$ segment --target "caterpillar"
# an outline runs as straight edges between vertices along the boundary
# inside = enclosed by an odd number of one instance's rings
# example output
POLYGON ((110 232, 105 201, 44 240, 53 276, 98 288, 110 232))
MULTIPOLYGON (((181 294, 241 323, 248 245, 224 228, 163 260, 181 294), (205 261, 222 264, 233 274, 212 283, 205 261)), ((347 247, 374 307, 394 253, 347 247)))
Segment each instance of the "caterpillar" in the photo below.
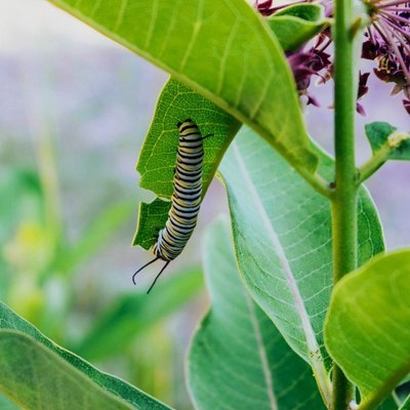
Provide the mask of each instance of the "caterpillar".
POLYGON ((203 148, 203 141, 207 136, 203 137, 197 125, 190 118, 177 124, 179 133, 179 137, 175 170, 173 180, 173 192, 171 198, 171 207, 169 211, 167 220, 164 228, 159 231, 157 241, 153 247, 153 252, 156 257, 144 265, 135 272, 132 277, 133 283, 136 284, 135 276, 146 267, 159 259, 166 262, 155 278, 148 290, 147 293, 151 291, 158 279, 171 261, 181 254, 193 232, 196 225, 202 199, 202 180, 204 149, 203 148))

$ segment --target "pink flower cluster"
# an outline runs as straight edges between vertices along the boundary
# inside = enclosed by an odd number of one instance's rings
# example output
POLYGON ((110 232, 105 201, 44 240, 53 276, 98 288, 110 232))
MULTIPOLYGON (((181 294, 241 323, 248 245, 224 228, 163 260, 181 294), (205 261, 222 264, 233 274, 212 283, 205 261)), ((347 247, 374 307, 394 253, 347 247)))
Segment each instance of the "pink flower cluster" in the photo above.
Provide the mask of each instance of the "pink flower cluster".
MULTIPOLYGON (((394 84, 392 94, 403 93, 403 106, 410 115, 410 5, 409 0, 363 0, 368 12, 371 22, 365 33, 366 37, 362 47, 362 59, 373 60, 376 64, 373 71, 377 78, 384 82, 394 84)), ((326 28, 318 35, 313 45, 304 45, 297 51, 287 53, 287 57, 294 74, 299 94, 307 98, 307 104, 318 105, 317 100, 308 91, 313 76, 318 77, 321 84, 332 78, 332 67, 331 54, 327 50, 332 41, 330 29, 326 28)), ((290 3, 275 7, 272 0, 266 0, 262 2, 256 1, 255 8, 264 16, 274 15, 277 11, 294 3, 290 3)), ((370 73, 360 73, 358 94, 357 111, 364 116, 365 112, 359 100, 367 93, 368 89, 367 83, 370 73)), ((326 16, 331 17, 333 13, 331 0, 322 0, 326 16)), ((297 3, 309 3, 309 0, 302 0, 297 3)))

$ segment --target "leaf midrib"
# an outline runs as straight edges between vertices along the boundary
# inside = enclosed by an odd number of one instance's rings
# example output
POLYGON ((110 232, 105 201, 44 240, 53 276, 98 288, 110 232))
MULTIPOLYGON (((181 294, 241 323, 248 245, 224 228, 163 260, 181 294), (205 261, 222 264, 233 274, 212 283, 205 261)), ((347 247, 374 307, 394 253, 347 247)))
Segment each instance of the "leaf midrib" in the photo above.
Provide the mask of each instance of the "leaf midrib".
POLYGON ((256 316, 255 308, 253 300, 250 297, 248 293, 245 291, 243 292, 245 299, 251 323, 254 330, 257 347, 265 382, 265 385, 270 405, 271 410, 278 410, 278 405, 274 393, 273 381, 271 372, 269 366, 266 349, 265 345, 264 345, 258 320, 256 316))
POLYGON ((235 159, 239 165, 238 170, 243 176, 243 181, 251 193, 250 197, 255 204, 255 210, 260 216, 267 231, 268 237, 272 245, 275 250, 293 298, 295 309, 300 319, 300 323, 304 334, 309 359, 320 390, 325 402, 330 403, 331 394, 330 385, 321 352, 302 297, 299 291, 296 280, 288 261, 285 252, 275 231, 271 224, 270 219, 257 191, 247 168, 243 160, 237 143, 233 140, 232 149, 235 159))

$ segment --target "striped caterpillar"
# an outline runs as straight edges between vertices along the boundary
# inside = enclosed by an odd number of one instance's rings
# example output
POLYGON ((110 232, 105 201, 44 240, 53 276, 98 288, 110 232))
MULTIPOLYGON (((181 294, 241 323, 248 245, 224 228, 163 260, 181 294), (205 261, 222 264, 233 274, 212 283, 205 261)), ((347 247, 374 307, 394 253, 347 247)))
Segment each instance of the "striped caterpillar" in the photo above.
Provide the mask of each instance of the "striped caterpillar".
POLYGON ((136 275, 149 265, 160 259, 166 262, 154 280, 147 292, 148 294, 152 289, 156 282, 170 262, 180 255, 189 240, 196 225, 199 211, 202 199, 202 177, 204 152, 203 145, 203 141, 206 137, 202 136, 198 127, 190 118, 177 124, 179 132, 179 140, 174 178, 173 179, 173 193, 171 197, 171 206, 165 226, 159 233, 157 241, 153 248, 154 258, 135 272, 132 278, 134 284, 136 284, 136 275))

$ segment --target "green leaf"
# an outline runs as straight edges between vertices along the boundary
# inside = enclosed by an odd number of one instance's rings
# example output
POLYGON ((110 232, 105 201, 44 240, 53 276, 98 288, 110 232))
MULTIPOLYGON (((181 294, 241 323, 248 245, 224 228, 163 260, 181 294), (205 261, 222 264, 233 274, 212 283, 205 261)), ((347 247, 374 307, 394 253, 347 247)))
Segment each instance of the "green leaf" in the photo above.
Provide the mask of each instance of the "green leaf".
POLYGON ((4 396, 5 395, 0 394, 0 409, 5 410, 20 410, 14 402, 12 402, 4 396))
POLYGON ((323 7, 317 4, 297 4, 285 8, 274 14, 267 20, 269 25, 279 41, 282 47, 286 50, 295 50, 302 44, 306 42, 320 32, 328 23, 324 17, 323 7))
POLYGON ((375 408, 378 410, 397 410, 398 408, 398 406, 396 402, 393 397, 394 396, 389 396, 380 404, 375 408))
POLYGON ((335 286, 325 325, 325 342, 328 350, 334 360, 343 370, 349 379, 359 386, 362 399, 359 408, 363 410, 372 408, 394 389, 397 384, 410 372, 410 330, 409 326, 410 304, 410 250, 405 250, 376 258, 354 272, 347 275, 335 286))
POLYGON ((410 135, 405 133, 396 133, 397 128, 386 122, 373 122, 365 126, 366 135, 369 141, 374 155, 377 155, 380 151, 385 150, 387 151, 386 159, 397 160, 410 160, 410 135))
POLYGON ((399 409, 400 410, 410 410, 410 394, 402 404, 399 409))
MULTIPOLYGON (((332 282, 331 218, 329 201, 315 191, 276 153, 261 140, 252 138, 252 131, 244 127, 235 139, 222 162, 221 171, 227 189, 238 264, 246 285, 251 295, 273 321, 292 348, 311 365, 323 394, 328 400, 330 396, 327 373, 325 369, 326 353, 324 349, 322 330, 331 292, 332 282)), ((372 202, 367 194, 362 189, 359 204, 359 240, 360 258, 362 262, 384 249, 380 224, 372 202)), ((317 154, 321 159, 321 174, 330 176, 333 172, 333 162, 318 149, 317 154)))
MULTIPOLYGON (((204 140, 203 196, 204 195, 229 144, 240 127, 240 123, 213 103, 176 81, 171 79, 165 86, 158 101, 154 118, 146 138, 138 161, 137 168, 141 176, 140 185, 164 198, 170 198, 173 190, 173 180, 178 140, 178 135, 176 123, 187 118, 194 118, 204 136, 212 133, 212 137, 204 140)), ((139 245, 148 250, 155 243, 158 236, 158 232, 165 225, 171 203, 158 198, 149 204, 141 203, 139 213, 137 230, 133 241, 133 245, 139 245)))
POLYGON ((177 123, 191 117, 200 128, 202 135, 212 135, 204 140, 203 191, 204 195, 229 144, 239 129, 240 123, 228 114, 203 97, 188 88, 177 81, 171 79, 164 87, 157 104, 154 119, 145 140, 137 165, 137 169, 141 175, 140 186, 156 193, 159 197, 170 198, 173 190, 172 182, 174 174, 178 142, 178 134, 177 123))
POLYGON ((66 362, 58 355, 37 342, 32 338, 18 332, 6 330, 0 330, 0 349, 2 353, 0 359, 0 387, 3 392, 18 403, 26 408, 35 409, 48 408, 52 409, 67 408, 95 409, 99 408, 110 409, 133 409, 127 403, 103 389, 77 369, 66 362))
POLYGON ((59 400, 72 400, 63 408, 82 408, 86 409, 107 408, 124 409, 128 408, 147 409, 165 409, 169 408, 131 385, 115 377, 100 371, 79 357, 60 347, 42 334, 33 326, 15 313, 4 304, 0 303, 0 354, 0 390, 27 408, 34 409, 40 409, 47 405, 50 410, 61 408, 59 400), (75 400, 81 400, 83 404, 79 406, 75 405, 75 400))
MULTIPOLYGON (((173 190, 173 180, 178 140, 177 122, 189 118, 194 118, 203 135, 213 134, 211 138, 205 138, 204 143, 203 194, 204 195, 229 144, 240 127, 240 123, 231 116, 206 99, 175 80, 170 79, 165 86, 158 101, 153 122, 147 135, 137 164, 137 169, 141 175, 140 184, 143 188, 149 189, 162 198, 170 198, 173 190)), ((155 243, 158 236, 158 232, 165 225, 171 203, 158 198, 149 204, 141 203, 138 218, 138 224, 133 244, 148 249, 155 243)))
POLYGON ((268 26, 249 4, 242 0, 193 0, 189 1, 141 0, 137 2, 102 0, 49 0, 99 31, 167 71, 177 80, 199 93, 239 120, 249 125, 298 167, 313 173, 318 161, 311 149, 292 74, 280 45, 268 26))
MULTIPOLYGON (((138 161, 137 168, 141 175, 140 185, 154 192, 161 197, 170 198, 172 191, 172 182, 176 153, 176 148, 178 140, 177 123, 187 118, 195 118, 195 122, 200 126, 203 135, 212 135, 212 138, 205 140, 205 153, 203 178, 205 191, 215 173, 223 154, 234 136, 239 129, 240 123, 227 113, 219 108, 214 104, 177 81, 171 79, 163 88, 155 112, 154 119, 146 138, 138 161), (167 168, 164 164, 169 164, 167 168)), ((289 7, 280 12, 281 27, 277 30, 272 26, 274 32, 278 36, 286 24, 291 25, 287 33, 292 32, 294 37, 298 29, 292 24, 293 20, 310 25, 316 25, 319 20, 323 19, 323 10, 321 6, 312 4, 289 7), (290 18, 289 23, 285 19, 290 18)), ((289 42, 288 35, 280 42, 283 48, 287 49, 285 44, 289 42)), ((296 37, 304 37, 302 33, 296 37)))
MULTIPOLYGON (((205 149, 203 187, 204 195, 228 146, 239 129, 240 123, 231 116, 214 104, 172 78, 164 87, 158 101, 153 121, 144 143, 137 165, 137 169, 141 175, 140 185, 154 192, 159 196, 169 199, 173 190, 172 181, 174 173, 178 136, 175 124, 182 119, 194 118, 204 135, 213 134, 212 138, 205 140, 205 149)), ((292 17, 280 16, 278 25, 271 24, 272 29, 278 37, 282 46, 285 50, 291 43, 298 46, 307 40, 306 36, 309 27, 322 25, 323 15, 322 7, 318 5, 297 5, 285 9, 281 12, 292 17), (293 36, 288 36, 291 31, 293 36)), ((140 204, 137 230, 133 241, 133 245, 139 245, 148 250, 157 240, 158 232, 165 224, 171 204, 158 198, 152 202, 140 204)))
POLYGON ((155 297, 147 297, 145 292, 137 293, 133 292, 116 300, 99 319, 86 337, 74 350, 79 354, 89 359, 96 360, 114 355, 122 352, 134 342, 137 336, 178 310, 197 294, 203 287, 202 272, 196 268, 187 270, 164 281, 155 290, 155 297))
MULTIPOLYGON (((324 19, 324 9, 322 5, 318 4, 308 4, 294 4, 284 8, 276 12, 268 20, 272 20, 277 17, 284 16, 293 16, 308 22, 317 22, 324 19)), ((273 32, 277 35, 276 31, 273 32)), ((284 49, 282 42, 281 44, 284 49)))
POLYGON ((137 229, 133 241, 133 245, 139 245, 148 251, 156 242, 158 237, 158 233, 165 225, 171 205, 171 201, 165 201, 158 198, 153 201, 154 202, 148 203, 141 202, 139 208, 137 229))
MULTIPOLYGON (((141 176, 140 185, 144 188, 151 190, 161 197, 170 198, 173 189, 172 185, 178 140, 177 123, 187 118, 195 118, 195 122, 199 125, 203 135, 212 135, 212 138, 206 139, 204 143, 205 147, 203 182, 205 192, 216 171, 223 154, 240 127, 240 123, 227 113, 210 101, 199 95, 176 80, 170 79, 164 87, 157 104, 153 121, 147 135, 138 161, 137 168, 141 176)), ((322 27, 323 23, 323 8, 318 5, 311 4, 307 5, 302 4, 289 7, 276 14, 273 19, 281 22, 280 26, 270 25, 274 32, 278 37, 282 47, 287 50, 287 44, 291 41, 299 46, 306 38, 302 41, 297 39, 305 36, 305 26, 318 26, 322 27), (294 21, 302 25, 296 28, 294 21), (286 36, 282 36, 284 27, 286 31, 286 36), (295 40, 289 40, 293 36, 295 40), (302 32, 298 34, 299 28, 302 32), (291 32, 292 36, 287 35, 291 32)))
MULTIPOLYGON (((152 124, 146 138, 138 161, 137 168, 141 175, 140 185, 154 192, 160 197, 170 198, 172 191, 172 181, 174 173, 178 136, 175 124, 182 119, 194 118, 204 135, 213 134, 212 138, 205 139, 204 177, 203 181, 204 195, 228 146, 239 128, 240 123, 231 116, 214 104, 172 78, 164 87, 158 101, 152 124)), ((278 16, 280 23, 270 25, 285 50, 290 46, 300 46, 306 39, 307 33, 314 35, 312 25, 316 28, 323 26, 323 15, 322 6, 310 4, 288 7, 281 12, 292 16, 278 16)), ((133 245, 139 245, 148 250, 155 243, 158 236, 158 231, 165 225, 171 204, 158 198, 149 204, 141 203, 139 213, 137 230, 133 241, 133 245)))
POLYGON ((309 366, 292 351, 265 313, 255 304, 241 282, 237 268, 227 221, 221 219, 210 227, 205 239, 203 256, 207 283, 212 301, 212 308, 202 321, 198 330, 192 341, 188 362, 188 381, 195 408, 203 410, 223 409, 293 410, 297 408, 320 410, 324 408, 313 378, 309 366))

